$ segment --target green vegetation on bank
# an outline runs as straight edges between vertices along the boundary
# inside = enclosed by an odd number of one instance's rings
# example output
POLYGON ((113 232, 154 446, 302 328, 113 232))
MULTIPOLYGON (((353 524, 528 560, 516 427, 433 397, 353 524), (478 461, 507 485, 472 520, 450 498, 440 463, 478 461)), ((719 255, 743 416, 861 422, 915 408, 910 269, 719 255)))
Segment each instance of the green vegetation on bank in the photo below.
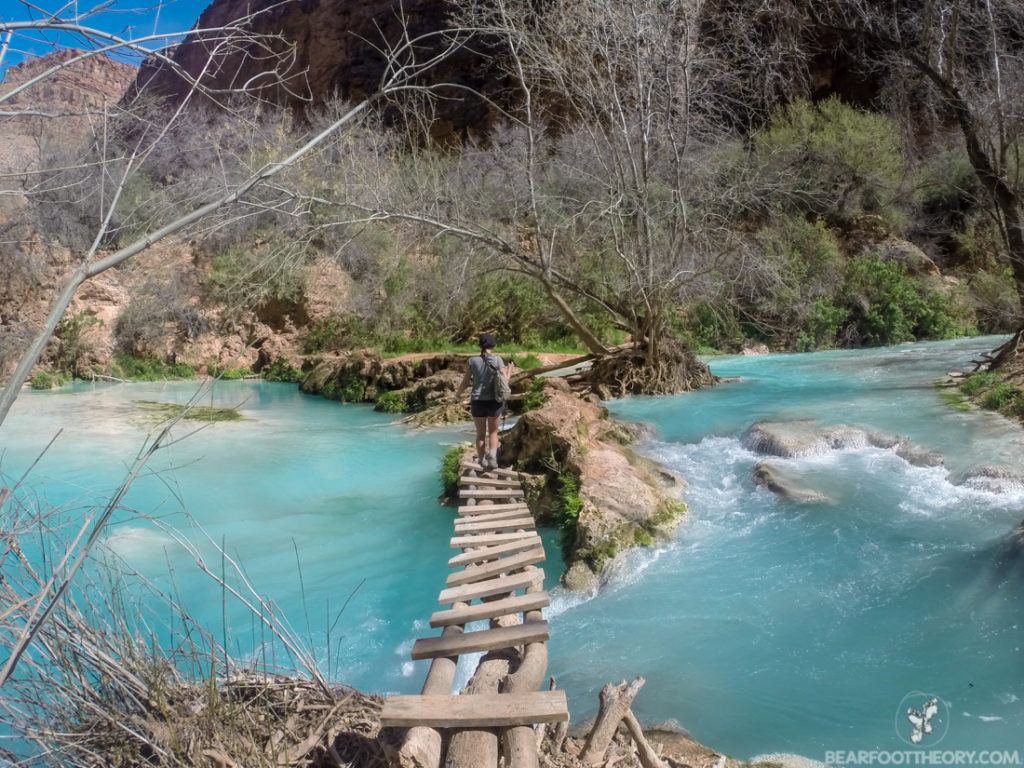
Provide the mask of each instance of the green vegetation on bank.
POLYGON ((989 371, 979 371, 965 377, 958 385, 959 392, 971 401, 986 409, 998 412, 1006 416, 1024 420, 1024 387, 1020 386, 1021 377, 1010 372, 1006 373, 989 371))
POLYGON ((466 448, 466 444, 458 444, 448 449, 442 457, 440 475, 446 497, 453 499, 457 498, 458 484, 460 474, 459 465, 466 448))

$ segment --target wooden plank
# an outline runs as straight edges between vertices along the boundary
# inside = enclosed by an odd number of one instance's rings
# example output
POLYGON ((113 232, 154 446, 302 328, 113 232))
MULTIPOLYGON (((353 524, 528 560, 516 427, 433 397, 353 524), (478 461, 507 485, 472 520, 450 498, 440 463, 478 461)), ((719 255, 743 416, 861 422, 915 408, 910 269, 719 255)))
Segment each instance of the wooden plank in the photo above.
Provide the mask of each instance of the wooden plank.
POLYGON ((478 464, 474 462, 468 462, 461 465, 463 472, 467 471, 480 472, 486 473, 487 475, 499 477, 519 478, 520 474, 518 471, 504 468, 500 468, 491 470, 485 470, 478 464))
POLYGON ((542 546, 541 540, 537 535, 527 538, 511 541, 507 543, 495 545, 461 553, 449 559, 448 563, 449 567, 454 568, 488 561, 504 556, 518 553, 542 546))
POLYGON ((543 583, 543 570, 531 567, 521 572, 465 585, 445 589, 439 594, 438 602, 443 605, 458 602, 465 602, 501 594, 511 593, 519 589, 523 589, 537 582, 543 583))
POLYGON ((486 487, 523 488, 522 483, 518 478, 498 477, 475 477, 471 478, 467 477, 463 479, 463 484, 470 484, 479 487, 486 487))
POLYGON ((430 617, 430 626, 435 628, 462 625, 470 622, 494 618, 501 616, 517 614, 523 612, 540 610, 550 605, 550 599, 547 592, 542 591, 535 593, 530 593, 477 604, 469 606, 449 609, 436 612, 430 617))
POLYGON ((569 715, 565 693, 561 690, 510 694, 485 694, 450 696, 441 695, 421 696, 411 695, 391 696, 386 699, 380 717, 382 727, 409 728, 419 726, 467 729, 495 728, 544 723, 567 722, 569 715))
POLYGON ((484 490, 473 488, 466 488, 460 487, 459 494, 459 498, 488 499, 499 499, 520 498, 525 496, 523 488, 515 489, 484 490))
POLYGON ((504 533, 478 534, 453 537, 450 542, 450 547, 464 549, 484 547, 537 536, 535 530, 504 533))
POLYGON ((454 527, 455 533, 494 532, 504 531, 531 530, 535 527, 533 517, 517 517, 504 520, 496 520, 476 522, 472 521, 456 521, 454 527))
POLYGON ((428 638, 420 638, 415 641, 411 654, 413 661, 438 657, 445 657, 517 647, 530 643, 547 641, 549 637, 549 627, 547 621, 534 621, 507 627, 500 627, 478 631, 451 634, 428 638))
POLYGON ((497 576, 503 573, 512 573, 528 566, 543 562, 546 557, 542 546, 528 551, 506 557, 499 558, 486 564, 472 566, 448 576, 446 582, 446 586, 454 586, 476 582, 497 576))
POLYGON ((522 509, 505 510, 499 505, 493 507, 487 513, 459 518, 455 522, 460 524, 482 522, 497 520, 505 520, 519 518, 532 517, 529 511, 522 509))
POLYGON ((459 515, 463 517, 470 517, 482 514, 489 514, 498 511, 503 511, 518 510, 526 513, 529 509, 528 505, 519 501, 512 501, 511 503, 483 504, 464 505, 457 508, 459 515))

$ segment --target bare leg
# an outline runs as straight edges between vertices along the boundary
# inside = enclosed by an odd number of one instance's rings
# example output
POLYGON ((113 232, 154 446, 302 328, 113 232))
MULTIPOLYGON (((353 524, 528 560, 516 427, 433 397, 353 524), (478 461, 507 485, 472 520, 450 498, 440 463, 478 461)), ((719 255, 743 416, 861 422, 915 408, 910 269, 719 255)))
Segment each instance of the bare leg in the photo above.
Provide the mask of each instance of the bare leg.
POLYGON ((499 443, 499 428, 500 416, 486 417, 487 427, 488 451, 496 462, 499 443))
POLYGON ((485 417, 474 417, 474 421, 476 432, 476 440, 475 444, 478 462, 483 466, 483 458, 487 452, 486 441, 486 432, 488 419, 485 417))

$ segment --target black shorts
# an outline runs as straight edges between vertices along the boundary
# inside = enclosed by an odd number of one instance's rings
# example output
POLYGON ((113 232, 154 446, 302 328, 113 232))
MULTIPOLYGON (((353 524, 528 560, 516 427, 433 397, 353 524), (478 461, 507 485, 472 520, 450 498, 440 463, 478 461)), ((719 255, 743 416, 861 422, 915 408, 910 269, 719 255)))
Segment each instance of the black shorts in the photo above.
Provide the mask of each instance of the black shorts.
POLYGON ((492 417, 504 415, 504 403, 493 400, 471 400, 471 413, 473 417, 492 417))

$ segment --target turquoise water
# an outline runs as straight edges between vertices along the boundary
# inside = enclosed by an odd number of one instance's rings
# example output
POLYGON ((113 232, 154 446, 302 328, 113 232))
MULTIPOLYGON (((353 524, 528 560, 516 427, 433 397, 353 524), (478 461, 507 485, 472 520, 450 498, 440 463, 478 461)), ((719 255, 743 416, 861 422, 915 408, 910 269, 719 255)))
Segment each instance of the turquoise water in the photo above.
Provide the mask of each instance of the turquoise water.
POLYGON ((673 541, 656 552, 630 555, 599 597, 571 608, 557 618, 552 642, 553 674, 584 703, 595 702, 599 683, 641 673, 649 679, 635 706, 645 720, 677 719, 698 739, 737 756, 793 751, 821 761, 829 749, 907 749, 896 729, 909 733, 900 700, 917 690, 943 699, 946 737, 921 743, 943 749, 1024 749, 1024 563, 999 565, 1007 534, 1024 518, 1024 487, 1009 483, 1001 494, 955 485, 958 474, 979 463, 1021 466, 1024 444, 1021 429, 995 415, 956 412, 941 402, 931 382, 993 344, 992 339, 901 346, 890 349, 713 360, 713 371, 742 381, 679 397, 629 399, 612 404, 617 415, 654 424, 658 435, 644 449, 688 479, 684 497, 692 510, 673 541), (871 448, 839 451, 779 462, 803 483, 830 496, 831 504, 800 505, 782 501, 752 484, 751 471, 759 458, 742 446, 741 435, 757 419, 800 419, 859 425, 904 435, 946 457, 949 469, 912 467, 889 451, 871 448))
MULTIPOLYGON (((156 455, 149 466, 157 475, 138 480, 125 504, 177 527, 198 545, 217 573, 221 560, 207 536, 237 558, 256 587, 279 606, 295 633, 312 642, 323 668, 327 669, 329 626, 331 677, 369 690, 418 691, 426 668, 407 662, 412 639, 429 631, 425 623, 445 578, 453 510, 438 506, 440 457, 449 444, 468 437, 464 429, 412 431, 366 406, 346 406, 300 393, 294 385, 224 381, 204 403, 227 407, 240 405, 245 421, 213 424, 156 455), (194 529, 187 512, 206 532, 194 529)), ((62 426, 64 430, 32 475, 32 486, 54 504, 79 507, 108 498, 154 425, 133 401, 187 402, 199 385, 183 382, 162 384, 80 385, 53 393, 24 392, 4 429, 3 473, 16 477, 62 426)), ((104 547, 165 589, 174 588, 198 622, 222 639, 222 594, 166 531, 127 512, 111 528, 104 547)), ((228 600, 228 648, 240 658, 251 658, 270 645, 244 605, 228 600)), ((290 664, 279 648, 260 657, 284 667, 290 664)))
MULTIPOLYGON (((594 713, 601 684, 642 673, 648 680, 634 707, 644 721, 676 720, 700 740, 738 757, 793 751, 822 760, 827 749, 908 749, 896 733, 905 694, 919 690, 942 697, 947 728, 942 749, 1024 748, 1024 668, 1021 623, 1024 582, 1021 564, 999 564, 1006 536, 1024 515, 1024 487, 1009 483, 999 492, 954 484, 961 473, 978 464, 1020 465, 1024 432, 996 415, 957 412, 942 403, 930 382, 994 342, 978 339, 876 350, 713 360, 715 372, 744 380, 680 397, 630 399, 611 404, 618 416, 650 422, 658 434, 641 448, 684 474, 690 514, 669 543, 623 557, 598 596, 571 596, 553 589, 551 671, 568 692, 575 720, 594 713), (802 482, 831 496, 830 504, 795 506, 754 487, 750 472, 758 459, 739 440, 754 420, 808 418, 897 432, 946 457, 948 468, 913 468, 887 450, 848 450, 781 462, 802 482)), ((407 692, 419 690, 427 664, 407 661, 413 638, 432 633, 425 625, 445 576, 453 511, 439 507, 437 470, 443 447, 468 435, 462 428, 413 432, 362 406, 344 406, 301 394, 289 385, 228 382, 217 386, 215 404, 242 404, 246 422, 215 424, 156 457, 161 476, 141 479, 127 503, 187 529, 186 510, 242 561, 255 585, 279 603, 299 635, 309 636, 325 664, 328 629, 343 601, 359 586, 331 634, 332 676, 369 690, 407 692)), ((117 386, 80 385, 58 393, 24 393, 3 433, 3 472, 16 476, 61 425, 66 429, 34 474, 34 486, 56 503, 102 497, 116 485, 147 433, 133 400, 185 401, 196 389, 192 383, 117 386)), ((162 585, 171 569, 190 609, 215 633, 221 632, 221 593, 163 531, 127 512, 106 538, 106 546, 162 585)), ((261 639, 245 610, 228 606, 229 645, 243 658, 258 653, 261 639)), ((548 537, 548 585, 561 571, 554 537, 548 537)))

